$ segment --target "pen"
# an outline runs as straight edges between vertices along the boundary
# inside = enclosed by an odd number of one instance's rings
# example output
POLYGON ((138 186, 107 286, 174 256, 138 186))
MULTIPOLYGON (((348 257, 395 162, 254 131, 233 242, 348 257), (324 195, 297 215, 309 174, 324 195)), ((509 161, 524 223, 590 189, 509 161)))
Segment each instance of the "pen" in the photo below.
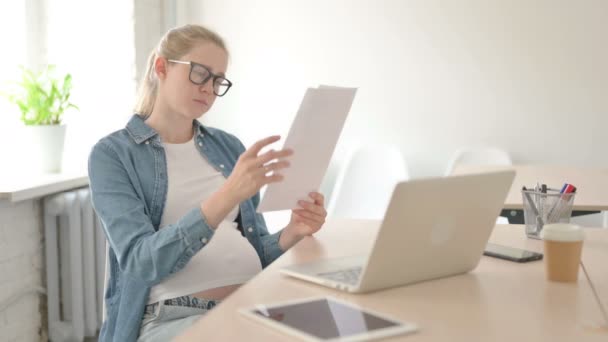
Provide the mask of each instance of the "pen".
POLYGON ((547 200, 547 195, 546 197, 547 191, 547 185, 545 184, 541 184, 540 190, 541 194, 539 195, 539 199, 536 204, 539 212, 539 216, 542 218, 545 217, 544 214, 545 208, 545 204, 547 200))
POLYGON ((559 192, 562 194, 565 193, 572 193, 576 191, 576 187, 571 184, 566 183, 562 188, 563 189, 559 192))
POLYGON ((565 183, 562 188, 560 192, 561 195, 552 207, 548 215, 548 220, 552 222, 551 220, 559 219, 561 215, 562 207, 562 201, 568 202, 569 196, 564 195, 567 194, 575 193, 577 188, 573 184, 565 183))
POLYGON ((537 231, 540 232, 540 230, 544 224, 544 223, 541 216, 540 218, 539 212, 530 194, 525 186, 524 187, 523 185, 522 190, 527 199, 536 218, 535 221, 536 221, 537 231))
POLYGON ((541 217, 541 211, 540 213, 541 208, 540 203, 541 205, 541 199, 540 195, 541 191, 541 186, 539 181, 537 181, 534 191, 535 195, 534 200, 535 198, 535 200, 534 204, 537 205, 537 215, 541 217))

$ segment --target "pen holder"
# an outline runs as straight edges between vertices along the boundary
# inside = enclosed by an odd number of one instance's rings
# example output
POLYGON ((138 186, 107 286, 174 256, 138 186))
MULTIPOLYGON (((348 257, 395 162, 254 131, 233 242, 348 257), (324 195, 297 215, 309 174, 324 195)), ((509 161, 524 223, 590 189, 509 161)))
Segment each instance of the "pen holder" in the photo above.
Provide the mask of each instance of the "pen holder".
POLYGON ((547 189, 547 193, 533 190, 522 190, 523 205, 524 213, 524 220, 526 228, 526 234, 529 238, 540 239, 540 232, 545 224, 556 223, 569 223, 572 212, 572 207, 574 200, 575 193, 560 193, 559 191, 547 189))

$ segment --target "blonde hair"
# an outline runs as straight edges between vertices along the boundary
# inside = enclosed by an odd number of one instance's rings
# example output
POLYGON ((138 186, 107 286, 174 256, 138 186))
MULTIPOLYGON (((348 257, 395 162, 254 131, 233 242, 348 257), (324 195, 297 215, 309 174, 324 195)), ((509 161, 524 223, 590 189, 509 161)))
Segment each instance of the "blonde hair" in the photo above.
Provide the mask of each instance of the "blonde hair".
POLYGON ((228 53, 226 46, 222 38, 216 33, 206 28, 199 25, 186 25, 169 30, 162 38, 157 46, 149 55, 145 74, 140 83, 138 93, 136 100, 135 112, 141 116, 148 117, 152 112, 157 95, 158 87, 158 79, 154 71, 154 66, 156 58, 160 56, 169 59, 178 59, 185 55, 198 44, 205 42, 210 42, 215 44, 228 53))

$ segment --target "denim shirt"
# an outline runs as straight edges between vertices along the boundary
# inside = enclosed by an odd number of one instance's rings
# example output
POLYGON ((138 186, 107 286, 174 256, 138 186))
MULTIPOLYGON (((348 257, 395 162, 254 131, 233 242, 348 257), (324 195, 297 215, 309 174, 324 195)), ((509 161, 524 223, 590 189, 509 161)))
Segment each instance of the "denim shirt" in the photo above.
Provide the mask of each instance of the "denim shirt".
MULTIPOLYGON (((89 157, 89 175, 93 206, 102 222, 109 245, 108 263, 110 276, 104 298, 107 316, 100 333, 100 341, 133 341, 137 339, 145 306, 148 300, 150 288, 184 267, 192 257, 212 239, 214 231, 208 224, 199 207, 193 208, 177 222, 158 230, 167 194, 167 167, 164 149, 158 133, 146 124, 140 116, 134 114, 125 128, 102 138, 93 148, 89 157)), ((231 174, 239 156, 245 151, 243 144, 235 137, 221 130, 205 127, 194 119, 195 140, 199 153, 227 178, 231 174)), ((280 232, 270 235, 267 230, 263 216, 255 212, 259 201, 259 193, 239 204, 239 227, 255 249, 264 268, 281 255, 282 251, 278 243, 280 232)))

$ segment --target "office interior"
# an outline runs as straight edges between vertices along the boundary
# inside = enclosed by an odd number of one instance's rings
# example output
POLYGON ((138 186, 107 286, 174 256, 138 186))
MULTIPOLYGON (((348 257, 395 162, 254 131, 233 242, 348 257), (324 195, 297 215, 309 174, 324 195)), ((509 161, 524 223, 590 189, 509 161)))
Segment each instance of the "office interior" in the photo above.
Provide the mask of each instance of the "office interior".
MULTIPOLYGON (((87 186, 87 160, 92 146, 102 137, 125 126, 132 114, 139 82, 144 74, 149 53, 168 29, 185 24, 201 24, 217 32, 225 39, 230 56, 227 74, 235 85, 200 119, 203 124, 233 133, 247 146, 264 137, 276 134, 286 137, 307 88, 327 85, 357 88, 357 93, 319 189, 328 205, 339 196, 337 190, 357 186, 372 188, 395 163, 403 166, 401 181, 452 176, 460 163, 472 165, 540 167, 547 176, 538 173, 528 186, 553 181, 552 188, 584 178, 587 170, 599 179, 584 184, 606 184, 608 165, 606 132, 608 127, 608 45, 604 34, 608 31, 608 2, 600 0, 565 1, 449 0, 337 0, 333 1, 259 0, 118 0, 96 1, 56 0, 28 0, 0 3, 0 35, 4 44, 0 56, 0 90, 6 89, 22 76, 20 66, 35 70, 54 64, 58 72, 73 75, 71 101, 79 106, 65 111, 66 132, 60 171, 49 173, 36 169, 32 132, 26 132, 17 106, 0 95, 0 215, 0 341, 49 341, 49 303, 45 198, 87 186), (348 166, 365 167, 366 180, 342 184, 348 166), (352 164, 354 156, 367 159, 352 164), (554 181, 554 173, 564 177, 554 181)), ((608 214, 598 206, 583 210, 570 220, 600 236, 608 226, 608 214)), ((289 220, 289 211, 264 213, 270 233, 280 230, 289 220)), ((594 289, 608 306, 608 278, 597 270, 594 289)), ((592 340, 608 338, 606 333, 574 329, 570 337, 592 340)), ((589 317, 601 321, 601 310, 588 300, 589 317)), ((606 193, 606 189, 578 188, 577 196, 606 193)), ((553 327, 540 328, 531 337, 544 341, 553 327)), ((96 323, 84 340, 96 340, 100 325, 96 323)), ((507 209, 497 223, 524 223, 510 219, 507 209)), ((101 284, 91 294, 100 305, 101 284)), ((424 326, 419 334, 402 337, 405 342, 424 335, 424 326)), ((457 330, 454 336, 475 337, 457 330)), ((556 309, 567 319, 567 308, 556 309)), ((502 335, 482 335, 499 341, 502 335)), ((582 274, 577 285, 587 284, 582 274)), ((347 208, 341 218, 350 218, 347 208)), ((500 310, 488 304, 488 311, 500 310)), ((98 270, 95 281, 102 282, 98 270)))

